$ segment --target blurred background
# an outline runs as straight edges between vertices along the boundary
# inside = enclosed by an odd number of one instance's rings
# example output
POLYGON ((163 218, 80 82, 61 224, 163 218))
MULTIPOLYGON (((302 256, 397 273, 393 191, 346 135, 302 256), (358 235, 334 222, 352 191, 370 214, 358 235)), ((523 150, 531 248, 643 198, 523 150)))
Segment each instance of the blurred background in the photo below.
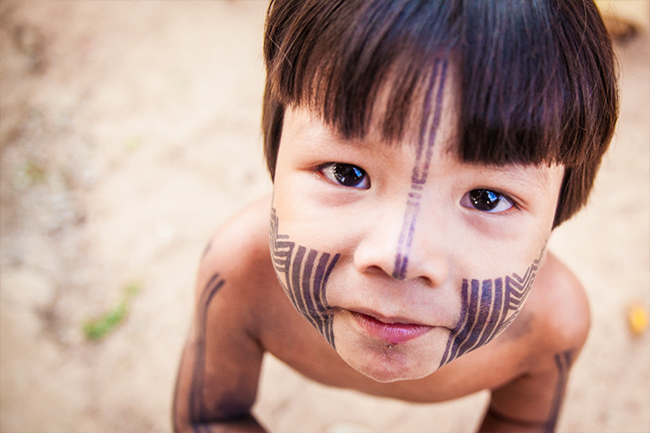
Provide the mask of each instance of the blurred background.
MULTIPOLYGON (((192 310, 194 277, 201 254, 213 230, 241 207, 272 190, 263 162, 260 123, 264 75, 261 49, 266 1, 156 2, 1 1, 0 8, 0 432, 170 432, 170 406, 176 371, 192 310)), ((588 432, 650 432, 650 339, 643 320, 649 308, 650 136, 650 46, 647 0, 606 4, 619 41, 615 44, 620 63, 622 105, 617 134, 606 156, 588 207, 554 233, 550 248, 574 270, 587 289, 592 307, 592 329, 587 345, 574 368, 558 430, 588 432), (618 19, 610 8, 624 8, 629 19, 618 19)), ((486 401, 486 393, 439 405, 413 405, 320 386, 295 374, 272 357, 266 357, 255 414, 273 432, 469 432, 475 429, 486 401)))

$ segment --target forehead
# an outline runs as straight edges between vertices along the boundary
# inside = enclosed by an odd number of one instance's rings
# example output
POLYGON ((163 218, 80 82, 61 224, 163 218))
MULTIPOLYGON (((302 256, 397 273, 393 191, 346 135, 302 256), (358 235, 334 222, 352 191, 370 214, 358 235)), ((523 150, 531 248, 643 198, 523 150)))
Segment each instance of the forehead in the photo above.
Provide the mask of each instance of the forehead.
MULTIPOLYGON (((363 145, 379 144, 393 146, 409 145, 424 149, 433 146, 443 146, 446 152, 458 153, 460 100, 458 69, 447 58, 438 58, 429 73, 422 76, 419 82, 409 87, 411 92, 406 98, 401 94, 405 87, 399 75, 393 71, 384 79, 378 83, 375 96, 367 100, 368 105, 365 109, 365 118, 351 123, 365 126, 348 128, 347 124, 339 118, 330 116, 327 108, 313 102, 297 106, 289 106, 287 116, 292 111, 307 111, 312 127, 316 120, 322 122, 328 129, 327 133, 341 141, 363 145)), ((347 115, 354 118, 355 112, 347 115)))

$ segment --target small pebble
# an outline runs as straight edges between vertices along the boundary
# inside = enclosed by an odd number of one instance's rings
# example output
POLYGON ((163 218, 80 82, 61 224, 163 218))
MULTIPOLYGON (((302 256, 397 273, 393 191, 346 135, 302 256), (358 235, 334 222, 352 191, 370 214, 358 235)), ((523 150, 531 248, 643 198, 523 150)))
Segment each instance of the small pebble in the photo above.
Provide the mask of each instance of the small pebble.
POLYGON ((640 335, 644 334, 648 326, 648 312, 643 307, 638 304, 634 304, 628 308, 628 321, 631 333, 635 335, 640 335))

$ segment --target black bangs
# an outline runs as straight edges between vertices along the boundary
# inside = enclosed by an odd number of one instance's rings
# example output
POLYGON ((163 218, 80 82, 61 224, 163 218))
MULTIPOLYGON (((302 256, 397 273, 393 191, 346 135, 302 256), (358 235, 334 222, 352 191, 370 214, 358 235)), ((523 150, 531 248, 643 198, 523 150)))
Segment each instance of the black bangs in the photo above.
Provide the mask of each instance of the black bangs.
POLYGON ((431 115, 432 94, 437 77, 444 69, 453 82, 458 116, 458 156, 462 161, 489 164, 564 164, 566 172, 557 218, 558 223, 572 215, 586 200, 599 164, 613 133, 618 114, 618 94, 612 46, 593 0, 273 0, 268 11, 264 49, 267 71, 263 124, 267 164, 273 178, 285 107, 293 105, 308 106, 345 138, 362 138, 377 124, 386 142, 398 142, 409 128, 417 128, 420 137, 430 136, 435 122, 422 121, 431 115))
MULTIPOLYGON (((458 14, 457 4, 439 1, 414 1, 406 0, 362 2, 358 1, 308 1, 301 2, 299 13, 306 22, 289 25, 285 34, 275 34, 274 28, 267 28, 267 42, 265 49, 269 70, 267 89, 282 106, 305 104, 320 114, 324 121, 346 138, 362 138, 367 134, 377 99, 381 98, 385 114, 382 123, 382 136, 389 142, 400 140, 410 117, 426 112, 424 91, 434 79, 440 60, 448 57, 455 45, 454 37, 458 32, 451 28, 457 21, 453 16, 458 14), (387 96, 380 96, 383 91, 389 92, 387 96)), ((273 11, 280 14, 290 11, 273 11)))
POLYGON ((569 167, 579 164, 587 157, 600 159, 612 134, 618 111, 611 45, 601 43, 608 38, 593 2, 581 1, 500 0, 492 1, 464 1, 463 15, 462 84, 462 110, 461 114, 462 136, 461 156, 462 160, 497 164, 510 163, 536 164, 543 163, 559 163, 569 167))
MULTIPOLYGON (((426 115, 429 109, 418 91, 428 88, 440 57, 449 59, 460 77, 460 140, 458 152, 461 160, 494 164, 518 163, 529 164, 549 163, 576 164, 594 144, 611 131, 593 130, 593 125, 604 118, 606 126, 616 117, 616 94, 607 94, 601 81, 614 79, 612 70, 594 54, 612 47, 596 46, 588 33, 605 32, 592 23, 600 18, 594 5, 585 1, 493 0, 438 1, 434 0, 324 1, 272 2, 265 46, 268 73, 267 94, 276 101, 266 101, 265 116, 277 117, 288 105, 308 105, 345 137, 365 137, 380 90, 389 89, 381 134, 388 142, 401 139, 410 116, 426 115), (591 9, 592 19, 576 19, 571 8, 591 9), (604 100, 609 100, 610 112, 601 112, 604 100), (583 34, 583 40, 575 41, 575 34, 583 34)), ((274 130, 278 140, 282 125, 276 124, 274 130)))

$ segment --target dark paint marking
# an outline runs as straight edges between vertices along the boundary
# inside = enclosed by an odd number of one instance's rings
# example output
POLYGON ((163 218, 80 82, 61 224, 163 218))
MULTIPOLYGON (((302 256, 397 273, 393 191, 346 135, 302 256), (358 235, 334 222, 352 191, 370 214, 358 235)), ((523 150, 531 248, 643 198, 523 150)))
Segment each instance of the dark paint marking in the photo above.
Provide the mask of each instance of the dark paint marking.
POLYGON ((202 258, 205 258, 211 249, 212 247, 212 240, 210 240, 206 246, 202 254, 202 258))
POLYGON ((546 421, 537 421, 525 420, 509 416, 499 412, 490 406, 486 414, 486 418, 490 417, 499 421, 524 428, 531 428, 540 429, 545 433, 554 433, 559 415, 559 414, 567 383, 569 370, 573 362, 575 353, 575 348, 553 356, 558 372, 558 377, 550 412, 546 421))
MULTIPOLYGON (((225 284, 225 280, 221 278, 218 273, 213 275, 206 285, 198 304, 200 309, 198 312, 197 322, 199 325, 198 334, 190 392, 189 401, 189 411, 190 419, 196 421, 202 421, 207 415, 208 410, 205 403, 203 395, 206 355, 206 336, 208 312, 210 304, 221 287, 225 284)), ((198 433, 202 431, 209 431, 209 427, 199 424, 193 424, 194 431, 198 433)))
POLYGON ((544 426, 546 432, 554 432, 556 426, 565 392, 568 379, 569 371, 574 360, 575 350, 569 350, 555 355, 555 361, 558 372, 558 378, 550 414, 548 419, 544 426))
POLYGON ((493 280, 489 279, 481 281, 474 279, 470 281, 463 279, 461 295, 461 316, 456 326, 452 329, 439 368, 460 356, 489 342, 504 330, 515 319, 527 296, 535 278, 541 257, 539 259, 535 260, 522 277, 514 273, 504 279, 500 278, 493 280))
POLYGON ((443 91, 446 77, 447 63, 446 59, 438 59, 435 64, 425 102, 425 112, 422 119, 422 133, 419 140, 412 174, 411 189, 408 195, 406 210, 398 242, 393 273, 394 278, 402 280, 406 277, 408 262, 419 211, 421 194, 416 191, 422 190, 427 179, 442 110, 443 91), (435 89, 436 98, 433 116, 430 116, 431 100, 435 89))
POLYGON ((329 253, 324 253, 298 245, 289 240, 288 236, 278 233, 279 223, 275 208, 271 210, 270 239, 273 265, 283 288, 294 306, 326 339, 331 346, 335 348, 332 317, 329 313, 331 309, 326 300, 326 285, 328 278, 340 256, 338 253, 332 257, 329 253))

